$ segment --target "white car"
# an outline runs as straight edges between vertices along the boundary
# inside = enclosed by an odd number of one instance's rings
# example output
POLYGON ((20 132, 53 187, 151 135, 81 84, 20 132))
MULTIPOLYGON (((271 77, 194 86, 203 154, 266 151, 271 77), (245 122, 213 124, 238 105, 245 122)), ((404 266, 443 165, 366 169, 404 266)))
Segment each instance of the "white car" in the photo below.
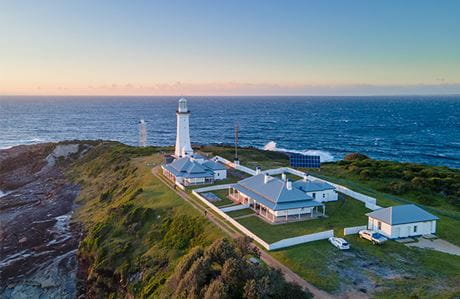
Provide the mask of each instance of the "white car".
POLYGON ((387 241, 388 239, 381 234, 375 231, 369 230, 360 230, 359 233, 360 238, 369 240, 370 241, 374 244, 380 245, 387 241))
POLYGON ((331 237, 328 239, 331 244, 341 250, 346 250, 350 249, 350 246, 348 242, 342 238, 332 237, 331 237))

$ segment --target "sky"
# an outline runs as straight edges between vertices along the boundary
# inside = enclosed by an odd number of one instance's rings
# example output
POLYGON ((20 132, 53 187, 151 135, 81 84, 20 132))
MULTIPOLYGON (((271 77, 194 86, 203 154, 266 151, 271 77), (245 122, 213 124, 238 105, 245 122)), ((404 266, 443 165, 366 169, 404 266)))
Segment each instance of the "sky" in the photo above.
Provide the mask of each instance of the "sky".
POLYGON ((460 94, 460 1, 371 1, 367 0, 341 1, 271 1, 205 0, 183 1, 119 1, 115 0, 79 1, 44 0, 38 1, 0 0, 0 95, 187 95, 302 95, 433 94, 460 94))

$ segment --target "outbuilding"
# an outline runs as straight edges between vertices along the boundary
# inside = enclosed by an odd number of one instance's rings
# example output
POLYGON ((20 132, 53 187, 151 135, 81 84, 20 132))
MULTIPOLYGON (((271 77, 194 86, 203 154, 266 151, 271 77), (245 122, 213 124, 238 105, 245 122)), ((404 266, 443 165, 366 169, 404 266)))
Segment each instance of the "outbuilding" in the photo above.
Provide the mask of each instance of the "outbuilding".
POLYGON ((410 237, 430 234, 434 234, 436 231, 436 221, 440 218, 426 211, 414 204, 405 204, 407 205, 402 205, 379 209, 367 214, 368 218, 368 229, 376 231, 391 239, 410 237))
POLYGON ((338 200, 338 194, 334 186, 326 182, 318 180, 308 180, 306 176, 301 180, 299 180, 293 183, 293 186, 309 195, 315 200, 319 202, 323 202, 336 201, 338 200))

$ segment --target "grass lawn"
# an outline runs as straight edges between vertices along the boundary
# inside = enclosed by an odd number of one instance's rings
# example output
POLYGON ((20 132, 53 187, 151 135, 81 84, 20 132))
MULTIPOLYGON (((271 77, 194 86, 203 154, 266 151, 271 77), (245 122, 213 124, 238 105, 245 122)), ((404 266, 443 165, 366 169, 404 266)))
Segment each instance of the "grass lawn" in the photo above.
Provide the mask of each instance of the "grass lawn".
POLYGON ((346 252, 338 250, 325 240, 309 243, 271 252, 272 255, 292 269, 306 280, 323 289, 337 294, 352 290, 367 289, 367 292, 376 290, 371 297, 382 298, 407 298, 412 296, 426 298, 436 297, 445 298, 453 297, 460 292, 460 286, 457 282, 460 278, 460 257, 450 255, 434 251, 408 247, 393 241, 389 241, 382 246, 372 245, 369 241, 360 239, 357 235, 344 237, 350 242, 352 249, 346 252))
POLYGON ((334 229, 336 235, 343 235, 343 228, 353 226, 364 225, 368 222, 365 213, 370 211, 360 202, 352 198, 343 196, 338 201, 326 203, 326 217, 318 219, 274 225, 268 223, 256 216, 236 220, 267 242, 270 243, 283 239, 327 230, 334 229))
POLYGON ((220 190, 216 190, 211 192, 222 200, 218 201, 212 202, 215 206, 219 207, 232 204, 234 202, 227 198, 228 193, 228 189, 224 189, 220 190))
POLYGON ((245 209, 229 212, 226 214, 233 218, 241 216, 249 215, 254 214, 256 213, 251 209, 247 208, 248 209, 245 209))

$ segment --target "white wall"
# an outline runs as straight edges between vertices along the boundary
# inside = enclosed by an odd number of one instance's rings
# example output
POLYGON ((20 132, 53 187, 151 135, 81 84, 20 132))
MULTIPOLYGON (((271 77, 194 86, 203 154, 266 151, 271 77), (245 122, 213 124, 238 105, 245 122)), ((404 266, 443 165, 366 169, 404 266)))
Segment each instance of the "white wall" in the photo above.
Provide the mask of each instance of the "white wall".
POLYGON ((249 208, 249 205, 244 205, 238 204, 238 205, 222 208, 220 208, 221 211, 226 213, 229 212, 234 211, 241 210, 249 208))
POLYGON ((368 208, 372 210, 376 210, 381 208, 381 207, 377 205, 377 199, 360 193, 349 189, 349 188, 328 181, 309 175, 308 174, 308 179, 311 180, 318 180, 329 183, 335 187, 337 191, 349 196, 364 203, 365 203, 366 208, 368 208))
POLYGON ((238 165, 222 157, 218 156, 216 156, 215 159, 220 162, 230 167, 241 171, 247 173, 251 175, 255 175, 256 173, 256 171, 247 167, 240 165, 238 165))
POLYGON ((313 193, 315 193, 315 198, 314 196, 315 201, 320 202, 338 201, 338 193, 334 190, 321 190, 323 191, 307 192, 307 194, 313 197, 313 193))
POLYGON ((227 178, 227 170, 215 170, 214 173, 214 179, 217 180, 223 180, 227 178))
POLYGON ((333 230, 330 230, 326 231, 295 237, 281 240, 270 244, 270 250, 274 250, 278 249, 292 246, 300 244, 329 238, 334 236, 334 232, 333 230))
POLYGON ((429 234, 436 233, 436 221, 419 222, 411 223, 396 225, 391 225, 381 222, 381 230, 378 229, 378 224, 379 220, 369 217, 368 228, 379 232, 385 236, 392 239, 424 235, 429 234), (417 226, 417 230, 418 231, 414 232, 414 226, 417 226))
POLYGON ((344 235, 346 235, 357 234, 359 231, 367 229, 367 226, 365 225, 361 226, 349 227, 344 228, 344 235))

